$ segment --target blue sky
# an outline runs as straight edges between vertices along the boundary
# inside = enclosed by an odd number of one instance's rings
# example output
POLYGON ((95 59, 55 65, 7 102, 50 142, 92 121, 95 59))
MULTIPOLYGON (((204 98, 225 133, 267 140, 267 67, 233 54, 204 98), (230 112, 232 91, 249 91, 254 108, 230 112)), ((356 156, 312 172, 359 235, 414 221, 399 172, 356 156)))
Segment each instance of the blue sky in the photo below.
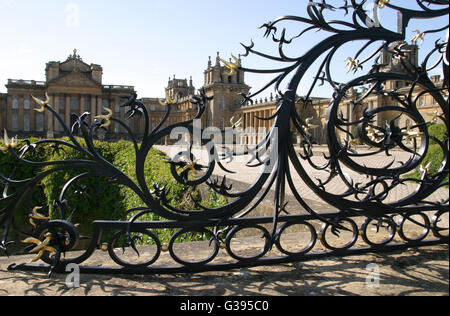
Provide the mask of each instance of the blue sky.
MULTIPOLYGON (((203 83, 203 73, 210 55, 214 58, 218 50, 225 59, 243 52, 240 42, 247 44, 253 39, 258 49, 264 52, 272 52, 276 46, 272 41, 263 38, 264 31, 257 28, 263 24, 281 15, 305 15, 306 0, 230 0, 226 1, 208 0, 165 0, 132 0, 128 1, 108 0, 73 1, 51 0, 0 0, 0 92, 5 92, 7 79, 22 79, 45 80, 45 63, 52 60, 65 60, 75 47, 85 62, 102 64, 104 71, 104 84, 134 85, 140 97, 162 97, 169 77, 186 78, 193 76, 194 84, 198 89, 203 83)), ((251 68, 270 68, 269 64, 257 58, 244 59, 244 66, 251 68)), ((344 59, 355 51, 350 48, 344 50, 338 58, 337 72, 346 73, 344 59)), ((271 77, 249 75, 247 80, 249 85, 257 88, 271 77)), ((313 33, 301 41, 300 46, 305 48, 322 37, 313 33)), ((385 13, 385 23, 395 27, 395 16, 385 13)), ((318 90, 318 94, 330 92, 318 90)))

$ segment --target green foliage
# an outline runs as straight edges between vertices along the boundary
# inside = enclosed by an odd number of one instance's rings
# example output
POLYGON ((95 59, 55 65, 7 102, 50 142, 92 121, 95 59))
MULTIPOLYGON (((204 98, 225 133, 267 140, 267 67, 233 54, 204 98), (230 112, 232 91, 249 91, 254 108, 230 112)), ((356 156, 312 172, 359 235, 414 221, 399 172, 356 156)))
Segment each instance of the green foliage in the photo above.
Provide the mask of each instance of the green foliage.
MULTIPOLYGON (((432 175, 439 171, 442 166, 443 160, 443 151, 440 145, 435 142, 437 141, 431 140, 429 149, 427 154, 422 164, 424 166, 429 166, 429 174, 432 175)), ((448 137, 447 132, 447 127, 443 124, 434 124, 429 126, 429 135, 443 142, 446 137, 448 137)), ((407 176, 408 178, 421 179, 420 171, 415 171, 407 176)), ((448 181, 448 175, 444 181, 448 181)))
MULTIPOLYGON (((441 147, 437 144, 433 145, 431 145, 425 158, 422 164, 423 166, 427 166, 430 165, 428 174, 432 175, 439 171, 439 170, 442 166, 443 158, 443 152, 441 147)), ((408 175, 407 178, 420 179, 421 177, 420 172, 418 171, 414 171, 414 172, 408 175)), ((448 175, 447 177, 445 181, 448 181, 448 175)))
MULTIPOLYGON (((66 218, 73 212, 73 223, 79 224, 80 234, 89 236, 92 232, 92 223, 96 220, 123 220, 127 211, 134 208, 146 206, 131 188, 109 183, 107 177, 97 176, 86 177, 69 188, 62 200, 67 200, 69 207, 61 216, 59 208, 53 205, 55 200, 59 200, 61 191, 65 184, 71 179, 83 173, 94 171, 92 170, 74 170, 55 172, 42 180, 35 190, 33 196, 28 205, 23 207, 24 211, 17 215, 16 227, 23 231, 30 231, 31 227, 28 221, 28 214, 34 206, 44 206, 40 213, 49 214, 52 219, 66 218)), ((145 180, 148 187, 152 191, 154 183, 159 183, 166 188, 167 198, 171 206, 176 208, 194 210, 195 206, 190 196, 198 200, 201 196, 198 188, 194 188, 178 183, 171 175, 170 166, 166 161, 166 155, 158 150, 151 149, 144 164, 145 180)), ((137 183, 136 172, 136 159, 133 143, 125 141, 120 141, 116 143, 100 142, 96 141, 94 145, 99 154, 106 160, 114 165, 132 180, 137 183)), ((17 161, 8 153, 0 153, 0 173, 8 177, 14 172, 14 179, 29 179, 44 171, 53 169, 52 166, 41 168, 28 166, 17 161)), ((40 146, 35 152, 26 154, 25 158, 34 161, 51 161, 87 159, 83 154, 74 149, 62 145, 60 150, 55 150, 50 145, 40 146)), ((226 199, 210 191, 206 200, 202 202, 203 207, 213 208, 227 203, 226 199)), ((162 242, 168 242, 175 230, 162 230, 158 232, 162 242)), ((153 214, 149 214, 139 220, 159 221, 165 220, 153 214)), ((84 148, 87 148, 83 139, 76 139, 84 148)), ((30 139, 31 144, 39 139, 30 139)), ((111 232, 107 232, 106 237, 111 236, 111 232)), ((192 239, 198 240, 202 236, 198 236, 192 239)), ((63 141, 71 142, 66 137, 63 141)), ((134 215, 129 213, 128 219, 134 215)))
MULTIPOLYGON (((7 178, 11 177, 12 179, 17 180, 31 179, 37 175, 41 170, 41 168, 33 166, 25 165, 20 163, 7 152, 0 151, 0 174, 7 178)), ((25 205, 21 205, 22 208, 27 209, 33 206, 46 204, 46 200, 44 194, 44 186, 40 184, 35 187, 30 199, 26 201, 25 205)), ((29 152, 22 158, 37 162, 41 162, 47 160, 48 150, 42 147, 36 149, 33 153, 29 152)), ((15 223, 18 227, 23 227, 28 224, 28 212, 22 212, 17 215, 15 223)), ((39 141, 36 137, 28 140, 32 143, 39 141)), ((14 193, 14 188, 9 187, 8 194, 14 193)), ((27 143, 23 142, 19 142, 19 148, 27 143)), ((0 204, 0 209, 6 205, 0 204)))
MULTIPOLYGON (((63 217, 67 218, 72 211, 74 211, 73 223, 80 223, 80 233, 83 235, 90 235, 93 221, 100 219, 107 220, 119 220, 123 216, 125 207, 118 185, 107 185, 107 178, 98 176, 91 176, 80 181, 78 185, 74 185, 68 190, 64 199, 68 201, 70 209, 65 211, 63 217), (80 195, 81 184, 87 188, 86 196, 80 195)), ((58 199, 62 188, 69 180, 78 175, 93 170, 74 170, 53 173, 42 181, 44 188, 44 193, 47 199, 47 205, 50 211, 50 218, 57 219, 61 218, 59 207, 53 207, 53 201, 58 199)), ((120 154, 120 147, 112 143, 100 142, 94 142, 96 148, 100 155, 105 158, 108 162, 113 162, 115 157, 120 154)), ((87 159, 84 155, 74 149, 65 147, 64 150, 54 154, 51 160, 66 160, 87 159)), ((78 139, 81 145, 85 145, 82 140, 78 139)), ((45 170, 52 168, 48 167, 45 170)))
MULTIPOLYGON (((441 142, 445 139, 447 131, 447 128, 445 124, 434 124, 428 127, 430 128, 428 129, 430 136, 431 136, 441 141, 441 142)), ((432 139, 431 138, 430 144, 435 145, 433 144, 438 144, 432 139)))

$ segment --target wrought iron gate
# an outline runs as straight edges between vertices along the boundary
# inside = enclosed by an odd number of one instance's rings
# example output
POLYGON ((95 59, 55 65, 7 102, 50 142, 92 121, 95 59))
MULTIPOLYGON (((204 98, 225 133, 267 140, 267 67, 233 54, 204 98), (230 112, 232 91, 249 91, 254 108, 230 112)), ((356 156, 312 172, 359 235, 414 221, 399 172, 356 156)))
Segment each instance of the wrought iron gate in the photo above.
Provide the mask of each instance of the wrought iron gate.
MULTIPOLYGON (((80 267, 83 273, 159 273, 207 271, 292 262, 332 256, 342 256, 448 243, 448 227, 444 223, 449 211, 448 191, 446 198, 436 201, 431 198, 436 191, 448 190, 448 88, 448 39, 437 41, 420 64, 410 63, 411 46, 406 42, 412 32, 414 44, 419 45, 431 34, 446 33, 448 24, 424 31, 407 29, 411 22, 421 19, 424 25, 434 26, 433 21, 449 15, 449 0, 424 0, 408 1, 409 7, 400 7, 388 0, 324 0, 307 3, 307 17, 285 16, 263 25, 266 37, 271 37, 278 46, 278 56, 255 51, 254 44, 244 46, 246 56, 252 54, 285 65, 279 69, 259 70, 243 68, 237 58, 224 64, 230 70, 223 75, 230 76, 239 71, 274 75, 274 79, 256 93, 243 96, 243 104, 250 103, 257 96, 273 86, 278 96, 276 113, 260 120, 273 120, 272 127, 258 145, 246 147, 241 151, 212 142, 206 144, 208 155, 207 164, 200 163, 192 152, 192 142, 168 161, 173 177, 182 184, 193 187, 204 185, 228 199, 226 204, 210 210, 191 197, 198 210, 183 210, 171 206, 164 183, 146 183, 144 164, 150 150, 176 128, 184 128, 192 137, 195 131, 194 120, 201 119, 211 101, 203 90, 191 102, 198 112, 193 120, 165 127, 176 100, 169 97, 162 103, 168 111, 157 128, 150 128, 151 113, 135 96, 124 103, 130 118, 143 120, 146 133, 140 142, 127 124, 114 117, 112 111, 107 115, 97 117, 92 124, 88 122, 89 113, 75 119, 69 127, 47 101, 35 100, 41 106, 35 110, 53 116, 61 125, 69 140, 43 140, 32 144, 28 142, 19 149, 19 141, 5 134, 1 148, 19 163, 44 168, 42 173, 31 179, 15 180, 13 176, 0 175, 3 191, 0 201, 1 249, 7 252, 11 244, 9 237, 17 214, 30 213, 31 232, 22 232, 27 250, 47 265, 30 264, 12 265, 10 269, 63 271, 68 264, 84 264, 97 249, 107 251, 117 267, 80 267), (86 177, 106 176, 118 185, 129 187, 142 201, 142 207, 129 210, 127 220, 95 221, 88 249, 69 260, 64 256, 74 249, 80 238, 79 227, 72 221, 73 213, 65 196, 67 191, 79 186, 86 177), (95 134, 113 122, 126 130, 134 146, 136 158, 136 182, 99 154, 94 143, 95 134), (36 185, 50 174, 72 170, 84 170, 65 185, 54 205, 60 215, 59 220, 40 214, 40 207, 24 208, 36 185), (316 127, 310 119, 299 114, 299 103, 305 110, 312 106, 312 94, 319 85, 328 85, 334 93, 326 113, 325 132, 328 151, 319 157, 315 151, 317 144, 311 132, 316 127), (257 181, 242 192, 237 192, 226 178, 213 177, 215 167, 227 172, 225 160, 231 161, 242 154, 251 156, 248 168, 261 168, 257 181), (73 149, 85 158, 77 160, 38 162, 25 159, 24 155, 42 146, 73 149), (188 260, 175 249, 183 235, 202 235, 209 253, 204 259, 188 260), (354 56, 347 58, 347 67, 354 77, 348 82, 340 82, 333 73, 341 47, 355 43, 361 43, 354 56), (289 47, 310 33, 319 32, 328 35, 297 58, 289 56, 289 47), (333 208, 333 213, 315 209, 304 198, 297 176, 322 201, 333 208), (252 217, 252 213, 273 190, 273 216, 252 217), (392 31, 380 23, 379 15, 388 10, 399 15, 399 30, 392 31), (442 153, 442 163, 436 168, 424 163, 432 144, 442 153), (424 117, 420 102, 424 96, 432 96, 436 110, 431 117, 424 117), (430 135, 429 126, 439 123, 445 125, 447 132, 443 140, 430 135), (260 245, 250 254, 236 250, 235 243, 239 237, 250 246, 260 245), (145 239, 154 251, 150 257, 141 256, 137 246, 145 239), (393 158, 383 166, 360 161, 372 157, 377 160, 380 156, 393 158), (167 244, 161 241, 157 231, 171 228, 174 232, 167 244), (444 80, 440 85, 428 75, 441 67, 444 71, 444 80), (175 264, 161 266, 158 261, 163 252, 168 252, 175 264), (283 23, 300 24, 291 38, 283 23), (406 185, 415 187, 404 196, 396 197, 396 192, 406 185), (405 73, 387 71, 387 63, 396 63, 405 73), (374 107, 367 106, 372 98, 391 101, 374 107), (131 250, 139 259, 129 263, 123 253, 131 250), (291 136, 292 130, 301 136, 301 144, 295 146, 291 136), (304 97, 297 97, 300 85, 310 85, 304 97), (157 215, 165 221, 142 221, 149 214, 157 215), (420 233, 411 236, 408 226, 420 227, 420 233), (337 182, 341 190, 333 193, 328 186, 337 182), (286 202, 287 189, 297 204, 286 202), (404 161, 395 157, 400 151, 407 156, 404 161), (105 232, 113 233, 107 241, 101 235, 105 232), (323 244, 322 251, 314 251, 319 241, 323 244), (327 20, 330 13, 343 19, 327 20), (418 169, 418 178, 410 175, 418 169), (80 145, 80 135, 86 145, 80 145)), ((232 131, 240 127, 233 122, 232 131)))

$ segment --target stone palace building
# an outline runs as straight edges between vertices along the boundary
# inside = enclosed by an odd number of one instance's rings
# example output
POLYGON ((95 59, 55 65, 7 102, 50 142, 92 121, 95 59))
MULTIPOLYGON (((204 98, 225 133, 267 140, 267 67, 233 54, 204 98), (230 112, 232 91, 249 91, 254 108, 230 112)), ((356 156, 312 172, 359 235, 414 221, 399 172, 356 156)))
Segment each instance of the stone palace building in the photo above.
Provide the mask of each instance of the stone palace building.
MULTIPOLYGON (((137 91, 130 85, 104 85, 102 78, 103 69, 100 65, 85 63, 75 50, 64 62, 48 62, 45 69, 45 81, 9 79, 6 85, 8 93, 0 95, 0 131, 7 130, 9 136, 54 138, 63 136, 63 129, 49 112, 39 113, 33 110, 37 106, 30 95, 43 99, 46 91, 50 97, 52 106, 63 118, 65 122, 70 123, 72 113, 80 115, 87 111, 91 113, 90 119, 104 113, 103 107, 111 109, 116 117, 126 121, 126 109, 119 106, 137 91)), ((210 56, 204 75, 204 88, 208 97, 213 97, 201 121, 204 127, 214 126, 223 129, 229 126, 232 118, 236 121, 242 118, 242 128, 246 129, 252 127, 255 133, 238 142, 254 143, 264 136, 264 131, 271 126, 272 122, 257 119, 270 117, 276 110, 277 100, 272 96, 242 105, 242 98, 240 94, 248 95, 250 88, 245 82, 245 73, 239 70, 232 76, 223 75, 228 70, 221 65, 219 52, 214 63, 210 56)), ((172 98, 178 97, 178 102, 166 124, 172 124, 191 119, 196 112, 195 108, 189 101, 196 91, 191 80, 174 78, 169 79, 165 93, 172 98)), ((320 144, 326 141, 324 129, 330 98, 312 98, 312 102, 306 108, 300 100, 296 106, 302 117, 313 117, 313 124, 320 126, 310 132, 320 144)), ((376 96, 365 99, 367 103, 357 108, 353 108, 350 102, 342 104, 342 113, 351 120, 361 116, 364 107, 371 109, 391 103, 388 97, 376 96)), ((160 105, 158 98, 145 98, 141 99, 151 113, 151 126, 156 127, 164 116, 166 108, 160 105)), ((419 102, 420 109, 426 120, 431 120, 438 106, 430 95, 423 95, 419 102)), ((381 63, 391 71, 401 73, 405 71, 387 52, 381 55, 381 63)), ((122 127, 114 123, 109 128, 107 139, 114 140, 128 137, 122 127)), ((126 122, 136 135, 143 134, 143 120, 136 118, 126 122)), ((413 65, 418 65, 418 46, 412 43, 409 47, 408 58, 413 65)), ((387 89, 408 89, 408 82, 389 82, 387 89)), ((438 75, 432 78, 441 87, 443 83, 438 75)), ((409 125, 407 121, 399 124, 409 125)), ((362 93, 360 90, 352 93, 362 93)), ((388 118, 379 117, 383 120, 388 118)))

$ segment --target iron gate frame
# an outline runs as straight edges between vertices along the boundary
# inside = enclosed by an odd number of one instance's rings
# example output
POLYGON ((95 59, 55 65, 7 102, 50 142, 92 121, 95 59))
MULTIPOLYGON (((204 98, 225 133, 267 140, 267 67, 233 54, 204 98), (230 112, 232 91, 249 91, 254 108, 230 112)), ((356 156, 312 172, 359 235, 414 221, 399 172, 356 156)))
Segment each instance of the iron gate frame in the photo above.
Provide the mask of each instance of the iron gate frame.
MULTIPOLYGON (((8 251, 10 232, 17 214, 23 211, 22 205, 40 181, 55 172, 77 169, 90 169, 67 182, 55 204, 62 218, 52 219, 38 213, 36 207, 30 215, 38 224, 31 233, 20 232, 29 237, 23 242, 34 245, 29 249, 47 264, 12 264, 8 270, 64 272, 68 264, 82 264, 97 250, 102 248, 102 231, 112 230, 116 235, 103 246, 119 267, 97 267, 81 266, 81 273, 132 274, 147 274, 212 271, 302 261, 320 258, 403 250, 408 248, 450 243, 448 236, 441 233, 449 229, 439 227, 440 219, 449 212, 449 201, 431 202, 426 200, 432 193, 448 185, 448 104, 442 93, 448 93, 448 40, 437 43, 418 68, 406 62, 407 52, 402 45, 392 45, 406 40, 408 26, 411 20, 449 16, 449 0, 416 0, 419 9, 414 10, 394 5, 388 0, 373 0, 376 11, 389 9, 397 11, 401 18, 397 32, 386 29, 363 8, 370 0, 343 0, 341 8, 324 0, 320 2, 309 1, 307 6, 308 17, 284 16, 261 26, 279 47, 279 56, 271 56, 255 50, 253 45, 244 45, 245 57, 252 54, 274 61, 291 64, 287 67, 270 70, 242 68, 239 59, 224 63, 230 77, 238 71, 278 75, 257 93, 242 96, 243 105, 273 86, 278 96, 278 106, 275 114, 263 120, 275 120, 267 135, 259 144, 242 152, 220 153, 214 144, 209 149, 209 163, 206 167, 197 163, 191 151, 181 152, 169 161, 173 178, 189 187, 205 184, 218 193, 234 200, 216 209, 180 210, 168 205, 166 187, 154 182, 151 189, 145 179, 144 164, 150 149, 175 128, 184 128, 193 133, 193 122, 203 116, 210 100, 203 89, 190 101, 198 110, 193 120, 164 127, 177 100, 168 97, 161 104, 168 107, 164 117, 156 128, 150 129, 151 114, 136 95, 120 106, 128 109, 129 119, 139 115, 145 124, 145 132, 141 143, 125 122, 114 117, 112 111, 106 108, 108 115, 99 115, 91 125, 86 121, 90 114, 72 115, 75 124, 67 126, 62 117, 51 107, 49 97, 44 101, 34 98, 40 106, 36 111, 49 113, 59 122, 70 141, 44 140, 18 148, 18 138, 9 139, 5 131, 1 149, 23 164, 50 168, 31 179, 18 180, 0 175, 4 190, 0 202, 6 205, 0 212, 0 223, 3 228, 0 250, 8 251), (94 231, 89 248, 80 257, 67 260, 61 257, 75 246, 80 237, 78 227, 71 222, 72 213, 67 217, 68 201, 64 199, 66 192, 83 179, 92 176, 105 176, 130 189, 140 197, 145 207, 129 210, 137 212, 131 219, 124 221, 94 221, 94 231), (326 128, 329 156, 324 157, 328 162, 322 167, 312 162, 315 142, 309 131, 314 128, 310 120, 300 116, 295 106, 300 101, 309 107, 312 92, 319 82, 329 84, 335 91, 328 110, 326 128), (106 129, 113 121, 127 131, 135 149, 137 183, 101 156, 93 143, 97 131, 106 129), (376 61, 369 72, 346 83, 335 82, 330 68, 333 58, 340 47, 353 41, 367 42, 354 56, 347 59, 349 71, 358 72, 379 53, 386 50, 406 68, 408 75, 382 72, 382 65, 376 61), (251 153, 257 162, 253 167, 263 167, 264 171, 256 182, 243 192, 233 193, 224 176, 222 182, 211 177, 216 166, 228 171, 220 161, 251 153), (353 102, 360 103, 370 94, 387 95, 399 103, 395 106, 382 106, 375 109, 365 109, 361 118, 352 123, 339 112, 339 106, 352 88, 370 85, 369 92, 353 102), (396 169, 393 163, 383 168, 371 168, 359 165, 353 158, 362 155, 352 148, 352 142, 357 140, 388 155, 395 146, 412 154, 411 159, 396 169), (200 232, 210 235, 211 256, 195 263, 180 259, 173 250, 177 237, 188 232, 200 232), (123 261, 114 254, 114 242, 124 234, 123 249, 135 246, 134 233, 145 234, 155 241, 156 253, 151 260, 137 265, 123 261), (428 135, 428 123, 417 109, 418 98, 413 98, 413 90, 420 85, 424 92, 432 95, 443 114, 435 114, 435 120, 443 122, 447 128, 446 139, 440 140, 428 135), (240 230, 252 228, 261 231, 266 243, 260 252, 251 257, 242 257, 232 251, 231 241, 240 230), (36 162, 25 159, 25 154, 45 145, 71 148, 84 155, 87 159, 44 162, 36 162), (280 237, 291 225, 305 225, 311 232, 311 242, 298 253, 291 253, 281 246, 280 237), (333 34, 297 58, 288 57, 284 48, 313 29, 333 34), (336 212, 323 214, 312 209, 297 190, 292 176, 290 163, 308 187, 327 204, 336 208, 336 212), (413 119, 416 125, 401 129, 393 120, 384 126, 375 126, 374 117, 384 111, 397 111, 413 119), (444 158, 440 169, 432 174, 422 163, 428 151, 431 139, 441 146, 444 158), (307 95, 299 100, 296 93, 307 71, 324 54, 323 61, 307 95), (274 186, 273 217, 247 217, 262 201, 274 186), (386 202, 389 193, 397 187, 412 181, 417 183, 417 191, 393 203, 386 202), (286 215, 286 185, 291 189, 296 200, 308 213, 301 215, 286 215), (308 25, 298 36, 288 39, 285 28, 277 39, 278 26, 287 20, 308 25), (402 95, 396 91, 385 89, 384 84, 391 80, 410 81, 411 87, 409 95, 402 95), (353 235, 348 244, 337 248, 326 241, 330 235, 339 236, 342 231, 349 231, 353 235), (375 222, 377 229, 385 228, 390 232, 388 238, 379 244, 370 240, 368 232, 375 222), (314 181, 303 168, 303 162, 318 170, 328 170, 329 176, 325 181, 314 181), (151 229, 178 229, 168 245, 163 245, 151 229), (334 178, 340 179, 348 189, 344 194, 327 193, 326 184, 334 178), (366 175, 370 180, 367 184, 356 183, 343 172, 343 165, 366 175), (444 87, 437 87, 427 73, 442 64, 444 71, 444 87), (408 221, 424 229, 424 233, 416 239, 408 238, 403 225, 408 221), (163 251, 168 251, 178 266, 153 266, 163 251), (338 11, 352 17, 351 22, 340 20, 326 21, 328 11, 338 11), (295 150, 290 134, 292 128, 302 136, 301 154, 295 150), (234 261, 212 263, 222 247, 234 261), (168 220, 159 222, 139 221, 145 214, 155 214, 168 220), (380 42, 379 47, 362 62, 358 59, 372 45, 380 42), (419 167, 422 177, 415 180, 403 177, 419 167), (320 240, 329 251, 309 253, 320 240), (266 258, 266 254, 275 247, 284 255, 266 258), (263 155, 273 156, 273 147, 278 148, 275 154, 276 168, 263 155), (289 74, 293 74, 285 91, 281 91, 280 87, 289 74), (358 128, 359 140, 343 127, 358 128), (360 237, 368 246, 352 248, 360 237), (319 232, 310 224, 317 220, 323 224, 319 232), (191 178, 191 171, 205 171, 199 178, 191 178), (346 133, 348 139, 342 143, 337 131, 346 133), (353 218, 365 218, 364 225, 358 226, 353 218), (397 234, 404 240, 400 243, 391 242, 397 234), (427 65, 436 54, 438 61, 432 66, 427 65), (79 134, 87 144, 84 148, 77 139, 79 134), (272 232, 265 228, 265 224, 272 224, 272 232), (435 216, 430 220, 427 213, 432 212, 435 216)), ((415 41, 423 40, 426 34, 444 32, 447 27, 417 33, 415 41)))

